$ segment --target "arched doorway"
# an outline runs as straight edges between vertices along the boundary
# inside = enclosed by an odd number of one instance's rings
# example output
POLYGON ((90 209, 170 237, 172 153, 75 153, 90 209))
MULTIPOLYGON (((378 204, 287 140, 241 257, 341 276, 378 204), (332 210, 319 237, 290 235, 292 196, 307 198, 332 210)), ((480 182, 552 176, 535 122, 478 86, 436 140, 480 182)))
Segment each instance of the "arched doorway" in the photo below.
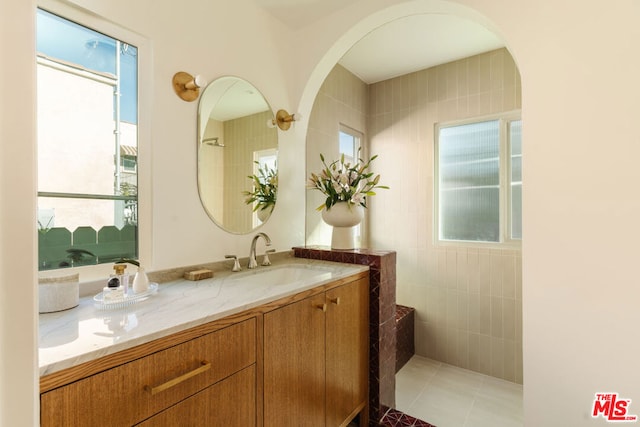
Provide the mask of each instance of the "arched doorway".
MULTIPOLYGON (((399 303, 416 307, 416 352, 448 365, 453 365, 517 383, 522 384, 522 307, 521 252, 517 244, 495 250, 496 246, 435 243, 433 220, 434 204, 434 128, 437 123, 476 118, 520 110, 520 76, 514 60, 507 48, 500 48, 401 75, 391 79, 361 86, 345 66, 332 67, 326 78, 352 82, 357 91, 365 92, 369 96, 362 109, 352 104, 353 110, 366 110, 347 118, 333 116, 331 126, 338 124, 357 128, 354 122, 360 122, 371 154, 380 154, 376 172, 381 173, 394 194, 372 202, 369 221, 371 244, 374 248, 396 250, 398 254, 397 275, 398 279, 397 298, 399 303), (503 71, 502 81, 492 88, 491 77, 499 67, 503 71), (469 74, 477 76, 474 87, 469 89, 469 74), (502 95, 500 107, 491 107, 492 98, 495 102, 502 95), (419 91, 421 78, 428 90, 419 91), (492 274, 501 276, 500 284, 492 278, 492 274), (444 78, 447 83, 438 85, 438 77, 444 78), (467 70, 465 78, 458 71, 463 68, 467 70), (431 86, 436 93, 428 93, 431 86)), ((319 127, 326 126, 326 111, 340 112, 339 105, 347 103, 336 91, 336 83, 320 85, 317 92, 327 100, 324 105, 316 103, 309 111, 309 127, 307 135, 307 160, 317 157, 313 151, 325 150, 331 128, 325 134, 319 127), (315 107, 325 111, 322 124, 315 120, 315 107)), ((318 240, 316 203, 312 200, 307 207, 307 244, 323 244, 318 240)), ((335 50, 344 52, 344 36, 323 59, 316 69, 306 91, 335 50)), ((366 35, 377 30, 372 22, 367 30, 362 22, 358 30, 366 35)), ((388 22, 399 23, 408 16, 414 19, 418 14, 390 17, 388 22)), ((470 14, 458 14, 458 19, 469 19, 470 14)), ((307 174, 317 168, 308 166, 307 174)))

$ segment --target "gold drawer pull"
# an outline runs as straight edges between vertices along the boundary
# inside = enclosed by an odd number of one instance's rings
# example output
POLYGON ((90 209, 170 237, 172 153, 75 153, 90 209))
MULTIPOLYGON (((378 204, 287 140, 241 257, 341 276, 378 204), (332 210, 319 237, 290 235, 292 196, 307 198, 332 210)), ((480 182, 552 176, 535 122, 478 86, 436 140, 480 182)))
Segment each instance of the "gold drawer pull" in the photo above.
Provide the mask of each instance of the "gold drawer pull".
POLYGON ((330 302, 336 305, 339 305, 341 300, 340 301, 340 297, 336 297, 334 298, 330 298, 330 302))
POLYGON ((324 303, 320 304, 314 304, 314 307, 323 311, 324 312, 328 311, 327 310, 327 305, 324 303))
POLYGON ((175 378, 155 387, 152 387, 148 385, 144 385, 144 389, 149 392, 153 395, 168 389, 190 378, 200 374, 210 369, 211 367, 211 363, 206 361, 201 361, 201 366, 195 369, 175 378))

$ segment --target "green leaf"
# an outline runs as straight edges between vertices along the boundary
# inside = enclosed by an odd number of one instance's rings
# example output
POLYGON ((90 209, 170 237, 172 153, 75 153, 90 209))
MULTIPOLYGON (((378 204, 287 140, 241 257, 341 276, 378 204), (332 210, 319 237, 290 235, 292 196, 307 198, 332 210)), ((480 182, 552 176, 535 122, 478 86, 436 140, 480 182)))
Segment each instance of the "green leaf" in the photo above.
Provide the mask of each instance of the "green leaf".
POLYGON ((325 205, 328 210, 332 205, 332 198, 330 197, 328 197, 325 202, 325 205))

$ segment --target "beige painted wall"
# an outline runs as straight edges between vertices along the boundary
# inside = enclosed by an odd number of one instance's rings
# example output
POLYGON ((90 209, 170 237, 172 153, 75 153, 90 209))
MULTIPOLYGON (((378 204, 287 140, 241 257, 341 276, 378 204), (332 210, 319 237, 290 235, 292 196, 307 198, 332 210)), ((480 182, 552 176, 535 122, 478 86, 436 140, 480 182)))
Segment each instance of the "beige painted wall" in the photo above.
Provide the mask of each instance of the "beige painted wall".
POLYGON ((37 308, 36 279, 37 251, 35 230, 36 218, 36 205, 35 190, 37 183, 35 171, 36 157, 35 143, 36 139, 35 108, 36 90, 34 2, 30 1, 0 2, 0 53, 3 58, 11 57, 11 66, 0 65, 0 177, 0 426, 24 425, 29 426, 38 425, 38 412, 37 335, 37 308), (26 82, 20 86, 12 83, 17 81, 26 82), (20 98, 21 102, 7 101, 20 98))

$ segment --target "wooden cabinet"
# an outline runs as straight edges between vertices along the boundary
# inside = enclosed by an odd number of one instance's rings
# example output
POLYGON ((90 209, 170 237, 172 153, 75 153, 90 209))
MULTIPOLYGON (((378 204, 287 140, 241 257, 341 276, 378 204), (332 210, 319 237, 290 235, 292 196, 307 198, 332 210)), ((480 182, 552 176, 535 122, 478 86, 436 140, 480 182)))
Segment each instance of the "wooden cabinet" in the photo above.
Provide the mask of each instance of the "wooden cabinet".
POLYGON ((256 381, 255 364, 222 381, 211 386, 166 410, 139 424, 140 427, 174 427, 178 426, 201 427, 243 427, 256 425, 256 381))
POLYGON ((368 395, 368 380, 369 366, 368 362, 369 332, 368 323, 369 303, 368 292, 369 288, 368 280, 361 280, 329 290, 326 294, 327 305, 326 326, 326 426, 341 426, 348 419, 352 419, 358 411, 362 411, 360 425, 368 425, 362 417, 367 417, 366 411, 368 395))
POLYGON ((332 427, 345 426, 360 412, 360 425, 367 425, 368 331, 368 279, 362 278, 333 288, 264 314, 264 426, 328 426, 332 427))
POLYGON ((324 293, 275 310, 264 315, 264 426, 324 426, 325 400, 325 313, 322 308, 326 306, 324 293))
MULTIPOLYGON (((229 377, 256 363, 256 319, 251 319, 142 357, 54 389, 41 394, 41 426, 130 426, 140 422, 229 377)), ((255 396, 255 369, 251 371, 254 378, 252 385, 241 391, 233 381, 235 393, 255 396)), ((246 410, 246 402, 229 399, 233 410, 246 410)), ((240 426, 255 425, 255 416, 252 424, 235 424, 240 426)), ((255 414, 255 397, 253 410, 255 414)), ((146 425, 163 425, 151 423, 146 425)))
POLYGON ((345 426, 359 414, 360 426, 367 425, 368 333, 368 273, 362 273, 311 289, 193 328, 42 377, 40 398, 41 426, 99 426, 192 427, 345 426))

